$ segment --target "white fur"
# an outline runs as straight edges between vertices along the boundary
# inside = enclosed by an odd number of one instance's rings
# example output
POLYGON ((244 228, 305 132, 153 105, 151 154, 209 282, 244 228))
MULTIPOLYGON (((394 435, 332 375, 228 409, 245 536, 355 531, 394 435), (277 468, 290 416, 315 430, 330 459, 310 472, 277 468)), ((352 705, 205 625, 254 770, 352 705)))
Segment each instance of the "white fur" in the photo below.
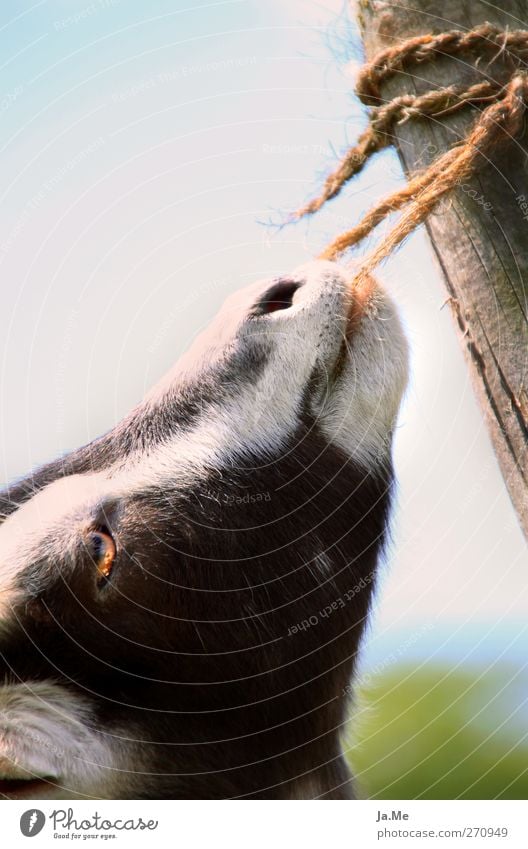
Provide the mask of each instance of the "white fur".
POLYGON ((375 467, 378 462, 386 458, 390 450, 391 435, 395 425, 400 404, 408 379, 408 347, 398 315, 392 302, 382 290, 378 289, 374 294, 349 342, 349 355, 344 369, 321 415, 320 425, 329 438, 340 446, 362 466, 367 469, 375 467))
POLYGON ((20 779, 51 778, 52 785, 45 794, 50 797, 68 798, 77 797, 74 788, 83 787, 83 796, 111 796, 117 770, 126 768, 119 746, 90 727, 90 710, 81 698, 54 682, 29 682, 24 684, 6 685, 0 688, 0 779, 20 779))

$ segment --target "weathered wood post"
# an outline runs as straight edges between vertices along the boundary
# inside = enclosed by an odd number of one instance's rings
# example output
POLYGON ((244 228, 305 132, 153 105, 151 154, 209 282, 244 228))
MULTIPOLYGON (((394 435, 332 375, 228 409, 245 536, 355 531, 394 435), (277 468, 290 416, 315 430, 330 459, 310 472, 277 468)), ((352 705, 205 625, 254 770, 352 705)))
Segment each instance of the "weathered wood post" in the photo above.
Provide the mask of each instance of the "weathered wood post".
MULTIPOLYGON (((528 136, 505 141, 475 177, 460 186, 427 221, 427 229, 442 271, 461 342, 468 359, 473 384, 484 411, 499 464, 522 527, 528 538, 528 136)), ((362 0, 352 8, 359 17, 367 61, 371 61, 378 52, 413 36, 456 29, 468 30, 487 21, 507 30, 528 29, 528 4, 522 0, 503 0, 499 6, 476 0, 466 4, 455 0, 392 0, 362 0)), ((412 176, 459 140, 467 136, 480 107, 469 105, 449 116, 406 121, 393 127, 394 141, 406 175, 412 176)), ((490 63, 488 56, 479 61, 439 55, 435 59, 413 67, 411 72, 399 73, 385 82, 381 91, 384 102, 402 94, 418 94, 454 83, 471 85, 484 79, 502 80, 506 68, 500 54, 490 63)))

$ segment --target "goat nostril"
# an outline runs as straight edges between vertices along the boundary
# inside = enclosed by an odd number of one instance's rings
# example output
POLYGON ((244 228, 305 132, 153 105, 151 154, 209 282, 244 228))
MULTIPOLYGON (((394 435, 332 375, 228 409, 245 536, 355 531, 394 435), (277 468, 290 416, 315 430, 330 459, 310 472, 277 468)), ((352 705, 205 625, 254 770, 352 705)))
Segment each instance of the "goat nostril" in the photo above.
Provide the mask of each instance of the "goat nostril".
POLYGON ((285 310, 292 306, 294 293, 300 288, 302 284, 291 280, 281 280, 274 284, 258 301, 255 310, 253 314, 259 316, 266 315, 279 310, 285 310))

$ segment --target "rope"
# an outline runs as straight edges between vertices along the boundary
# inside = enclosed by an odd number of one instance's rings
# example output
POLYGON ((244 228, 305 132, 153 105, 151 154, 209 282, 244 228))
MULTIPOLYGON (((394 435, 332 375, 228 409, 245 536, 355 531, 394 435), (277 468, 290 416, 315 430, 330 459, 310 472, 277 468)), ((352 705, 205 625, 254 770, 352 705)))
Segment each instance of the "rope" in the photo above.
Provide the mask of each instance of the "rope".
POLYGON ((499 85, 486 81, 475 85, 468 89, 454 85, 418 96, 406 95, 398 97, 386 104, 372 109, 368 127, 360 136, 356 145, 349 149, 338 168, 327 177, 321 194, 294 214, 297 219, 316 212, 328 201, 338 194, 346 182, 361 171, 366 162, 372 155, 393 143, 392 131, 394 124, 403 123, 411 118, 430 117, 438 117, 453 112, 469 103, 474 103, 495 97, 500 89, 499 85))
POLYGON ((395 47, 383 51, 360 71, 356 91, 362 102, 370 106, 369 125, 352 148, 348 151, 335 171, 328 176, 319 195, 294 214, 295 220, 314 213, 339 193, 348 180, 359 173, 372 155, 392 143, 394 126, 407 120, 444 116, 464 107, 468 104, 489 103, 480 114, 466 139, 457 143, 422 172, 411 179, 406 186, 383 199, 367 212, 359 224, 337 237, 319 256, 325 259, 336 259, 346 250, 364 239, 392 212, 401 211, 400 219, 384 240, 363 262, 357 276, 368 282, 370 271, 393 251, 413 230, 427 218, 441 199, 471 176, 505 137, 515 137, 522 132, 528 99, 528 75, 519 65, 528 61, 528 31, 506 32, 486 23, 468 32, 455 31, 412 38, 395 47), (503 61, 509 74, 506 84, 485 80, 467 87, 451 85, 416 96, 404 95, 380 105, 381 86, 391 76, 414 65, 433 59, 440 54, 454 56, 483 55, 503 61))

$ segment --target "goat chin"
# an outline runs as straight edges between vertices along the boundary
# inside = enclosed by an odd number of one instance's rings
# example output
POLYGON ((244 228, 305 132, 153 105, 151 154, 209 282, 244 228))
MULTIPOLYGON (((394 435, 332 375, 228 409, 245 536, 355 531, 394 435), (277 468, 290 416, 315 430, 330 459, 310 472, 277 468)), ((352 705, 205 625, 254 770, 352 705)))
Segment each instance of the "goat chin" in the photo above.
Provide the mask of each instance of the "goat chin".
POLYGON ((32 473, 0 494, 0 794, 7 798, 352 798, 352 780, 340 746, 358 651, 365 628, 387 532, 393 477, 391 454, 392 435, 407 376, 407 345, 393 304, 376 284, 357 298, 346 273, 334 263, 314 261, 282 277, 254 284, 230 299, 207 332, 124 420, 101 438, 32 473))

